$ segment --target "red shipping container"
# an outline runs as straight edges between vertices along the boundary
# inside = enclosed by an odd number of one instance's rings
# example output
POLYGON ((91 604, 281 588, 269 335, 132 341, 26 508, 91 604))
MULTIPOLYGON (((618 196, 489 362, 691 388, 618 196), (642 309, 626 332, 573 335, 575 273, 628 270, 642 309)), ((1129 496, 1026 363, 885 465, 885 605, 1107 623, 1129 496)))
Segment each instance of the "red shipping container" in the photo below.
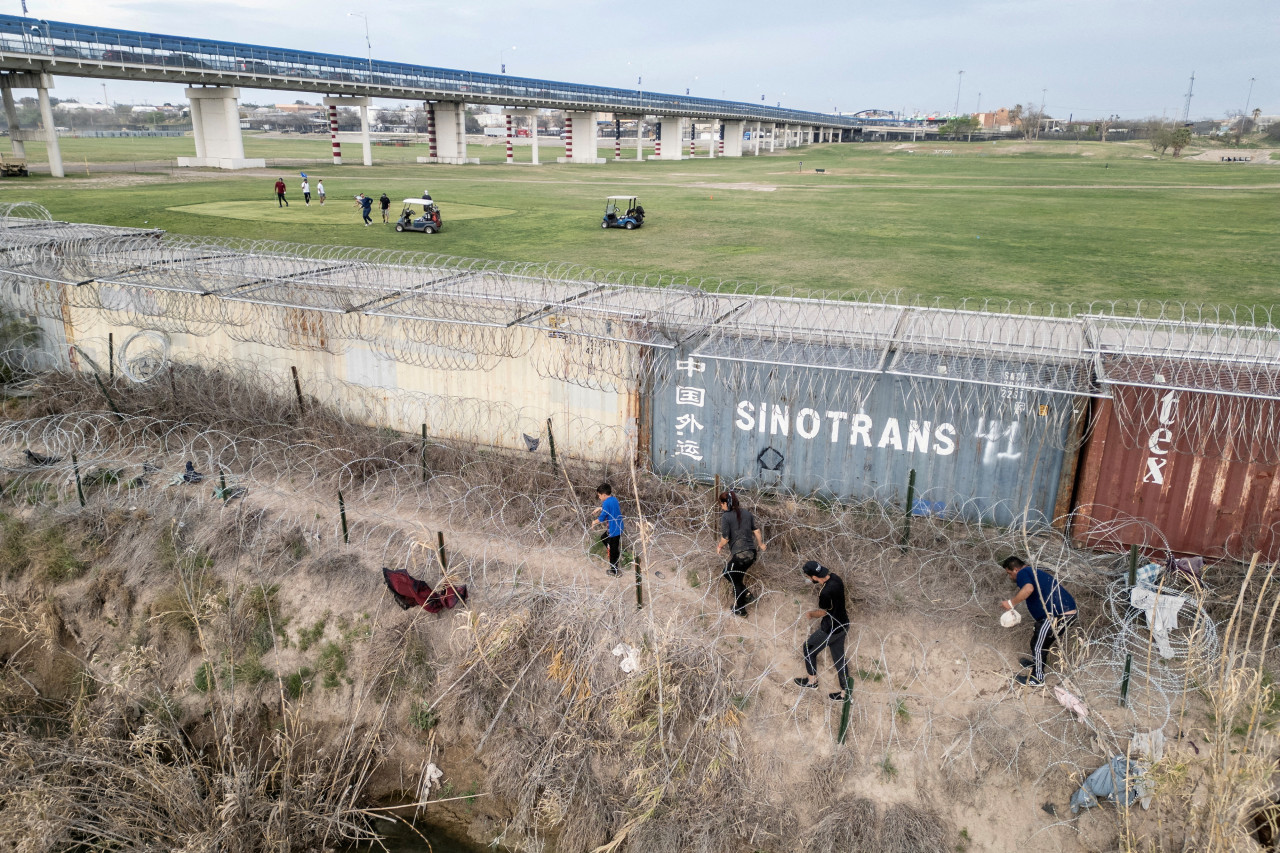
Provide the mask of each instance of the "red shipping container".
POLYGON ((1247 561, 1255 550, 1267 561, 1280 560, 1280 461, 1276 449, 1277 401, 1258 394, 1219 393, 1134 383, 1112 385, 1113 399, 1096 400, 1093 427, 1083 451, 1075 498, 1076 514, 1072 536, 1081 544, 1106 548, 1136 544, 1147 547, 1149 557, 1161 546, 1178 553, 1247 561))

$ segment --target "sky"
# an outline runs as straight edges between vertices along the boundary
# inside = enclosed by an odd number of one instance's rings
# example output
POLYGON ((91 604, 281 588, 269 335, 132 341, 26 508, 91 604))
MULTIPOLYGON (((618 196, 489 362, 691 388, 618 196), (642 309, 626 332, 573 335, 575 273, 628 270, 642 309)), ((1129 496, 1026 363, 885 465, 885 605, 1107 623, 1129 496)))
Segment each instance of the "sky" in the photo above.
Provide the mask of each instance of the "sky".
MULTIPOLYGON (((629 0, 264 0, 26 0, 31 17, 365 57, 365 18, 374 58, 474 71, 498 72, 503 61, 512 75, 630 88, 641 78, 644 90, 775 104, 789 108, 848 113, 871 108, 927 113, 973 112, 1043 102, 1046 113, 1057 118, 1181 116, 1192 73, 1195 78, 1190 118, 1218 118, 1246 109, 1280 114, 1280 5, 1274 0, 1055 0, 906 0, 784 3, 776 0, 629 0)), ((106 82, 111 102, 159 103, 185 100, 180 85, 106 82)), ((58 77, 54 96, 102 102, 102 81, 58 77)), ((316 96, 242 89, 243 102, 275 103, 316 96)), ((21 0, 0 0, 0 12, 21 15, 21 0)))

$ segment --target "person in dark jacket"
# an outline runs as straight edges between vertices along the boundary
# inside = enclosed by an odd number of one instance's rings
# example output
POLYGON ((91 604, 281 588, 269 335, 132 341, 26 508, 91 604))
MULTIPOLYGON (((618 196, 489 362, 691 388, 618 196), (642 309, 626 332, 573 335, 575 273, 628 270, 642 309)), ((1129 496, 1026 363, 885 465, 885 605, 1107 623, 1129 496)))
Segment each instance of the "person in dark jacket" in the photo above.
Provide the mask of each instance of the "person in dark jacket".
POLYGON ((363 224, 367 227, 372 224, 371 213, 373 199, 363 193, 355 196, 357 206, 360 208, 363 220, 363 224))
POLYGON ((720 523, 720 538, 715 552, 720 556, 724 548, 728 547, 730 556, 722 574, 733 584, 735 599, 733 611, 736 615, 745 616, 747 606, 754 598, 745 585, 745 572, 755 563, 759 552, 767 550, 761 532, 751 511, 741 507, 739 499, 734 491, 726 491, 719 495, 722 512, 720 523))
POLYGON ((1017 585, 1019 592, 1013 597, 1000 602, 1002 610, 1012 610, 1023 601, 1035 623, 1030 643, 1031 656, 1020 658, 1021 665, 1034 669, 1031 673, 1025 673, 1016 677, 1016 682, 1025 686, 1039 687, 1044 684, 1044 658, 1046 653, 1078 619, 1078 610, 1074 598, 1054 576, 1042 570, 1029 566, 1018 556, 1009 556, 1000 563, 1008 577, 1017 585))
POLYGON ((807 677, 794 678, 794 682, 802 688, 818 689, 816 659, 822 648, 829 648, 841 690, 827 694, 831 700, 844 701, 850 688, 845 657, 845 641, 850 622, 846 608, 845 589, 841 578, 817 562, 810 560, 803 565, 802 572, 808 580, 819 588, 818 609, 808 611, 805 615, 812 619, 821 619, 819 624, 806 641, 803 648, 803 654, 807 677))
POLYGON ((383 224, 389 224, 389 209, 391 205, 391 200, 385 192, 380 197, 379 202, 383 224))

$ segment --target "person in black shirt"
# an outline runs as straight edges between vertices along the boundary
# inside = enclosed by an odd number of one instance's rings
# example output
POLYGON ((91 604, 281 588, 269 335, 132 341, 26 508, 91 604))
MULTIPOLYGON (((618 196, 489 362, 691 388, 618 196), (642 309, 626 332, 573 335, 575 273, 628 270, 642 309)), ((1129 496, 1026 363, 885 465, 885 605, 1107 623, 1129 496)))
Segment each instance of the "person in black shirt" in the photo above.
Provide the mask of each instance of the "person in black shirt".
POLYGON ((802 571, 808 580, 819 587, 818 608, 805 613, 810 618, 821 618, 819 626, 809 637, 802 648, 807 677, 793 679, 801 687, 813 689, 818 688, 816 660, 817 656, 824 647, 829 649, 841 689, 828 695, 833 700, 844 701, 849 686, 845 656, 845 642, 849 621, 846 606, 843 579, 812 559, 803 565, 802 571))
POLYGON ((740 616, 745 616, 747 606, 753 598, 745 584, 745 572, 755 561, 759 552, 767 550, 752 512, 741 507, 736 493, 732 491, 721 492, 719 497, 722 508, 720 527, 721 533, 716 552, 719 556, 727 544, 731 556, 722 574, 733 584, 735 596, 733 612, 740 616))

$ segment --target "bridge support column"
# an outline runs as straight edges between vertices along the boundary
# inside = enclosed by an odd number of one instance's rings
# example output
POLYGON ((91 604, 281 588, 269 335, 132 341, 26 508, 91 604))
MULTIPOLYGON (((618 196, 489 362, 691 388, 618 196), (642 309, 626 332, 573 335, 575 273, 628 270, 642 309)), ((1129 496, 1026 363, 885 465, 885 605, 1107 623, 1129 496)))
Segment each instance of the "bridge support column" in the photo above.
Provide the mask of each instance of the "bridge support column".
POLYGON ((762 122, 755 122, 754 129, 752 134, 753 152, 755 156, 759 156, 760 152, 760 138, 762 131, 762 122))
POLYGON ((239 88, 218 86, 186 88, 186 95, 189 100, 196 151, 195 158, 178 158, 178 167, 196 167, 232 169, 265 168, 265 158, 245 159, 238 106, 239 88))
POLYGON ((743 152, 743 136, 746 122, 741 121, 726 121, 722 123, 721 155, 725 157, 741 157, 743 152))
POLYGON ((572 152, 566 147, 566 156, 559 158, 556 162, 581 164, 586 163, 592 164, 605 163, 604 159, 598 157, 597 113, 593 112, 569 111, 566 115, 566 136, 571 134, 572 144, 572 152))
POLYGON ((336 132, 336 110, 341 107, 353 107, 359 110, 361 130, 357 134, 362 146, 362 161, 364 166, 372 166, 371 142, 369 130, 369 111, 370 101, 369 97, 351 96, 330 96, 323 99, 323 103, 329 110, 331 125, 331 133, 334 139, 334 147, 335 165, 341 165, 340 140, 344 137, 350 138, 356 134, 336 132))
POLYGON ((770 125, 769 134, 769 150, 771 154, 775 151, 777 134, 778 130, 778 125, 775 123, 770 125))
POLYGON ((416 158, 418 162, 460 165, 479 162, 478 158, 466 158, 465 106, 462 102, 448 101, 440 101, 428 105, 428 119, 429 147, 433 138, 435 144, 429 148, 429 156, 416 158), (431 131, 434 126, 434 137, 431 131))
POLYGON ((15 103, 10 86, 5 81, 0 84, 0 92, 3 98, 3 104, 11 140, 11 148, 14 158, 25 159, 24 135, 20 129, 15 103))
POLYGON ((723 157, 723 124, 720 120, 715 120, 710 124, 711 134, 711 139, 708 148, 708 157, 714 159, 717 155, 717 149, 719 149, 719 155, 723 157))
POLYGON ((655 147, 655 153, 650 159, 669 160, 683 160, 682 144, 683 138, 683 119, 679 117, 657 117, 657 143, 655 147))
POLYGON ((696 119, 691 118, 689 124, 690 131, 689 146, 689 158, 693 160, 696 156, 696 143, 698 132, 696 119))
MULTIPOLYGON (((522 110, 518 109, 505 110, 509 129, 508 138, 508 147, 509 151, 512 144, 511 138, 515 132, 513 128, 515 119, 524 118, 529 119, 531 142, 531 165, 540 165, 538 129, 537 125, 538 117, 538 111, 533 109, 522 110)), ((507 162, 514 162, 510 158, 507 162)))
POLYGON ((54 85, 49 75, 41 74, 41 85, 37 90, 40 114, 46 140, 48 161, 51 175, 57 178, 66 177, 61 156, 56 126, 53 117, 48 91, 54 85))

